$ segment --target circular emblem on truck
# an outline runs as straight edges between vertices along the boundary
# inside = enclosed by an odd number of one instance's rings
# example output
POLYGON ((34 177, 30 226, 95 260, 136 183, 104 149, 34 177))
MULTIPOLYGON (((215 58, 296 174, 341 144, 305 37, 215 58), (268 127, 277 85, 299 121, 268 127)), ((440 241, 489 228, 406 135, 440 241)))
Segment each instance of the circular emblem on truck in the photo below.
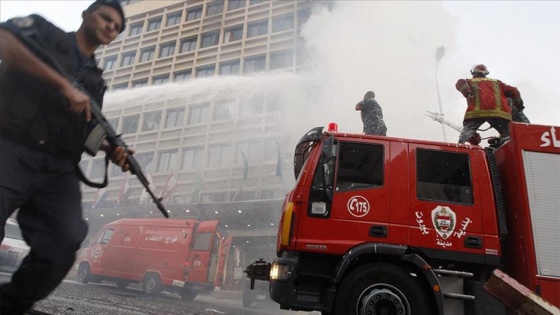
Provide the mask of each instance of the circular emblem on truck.
POLYGON ((368 200, 365 197, 361 196, 353 196, 353 197, 349 199, 347 204, 347 208, 350 214, 356 217, 363 217, 369 213, 370 207, 368 200))

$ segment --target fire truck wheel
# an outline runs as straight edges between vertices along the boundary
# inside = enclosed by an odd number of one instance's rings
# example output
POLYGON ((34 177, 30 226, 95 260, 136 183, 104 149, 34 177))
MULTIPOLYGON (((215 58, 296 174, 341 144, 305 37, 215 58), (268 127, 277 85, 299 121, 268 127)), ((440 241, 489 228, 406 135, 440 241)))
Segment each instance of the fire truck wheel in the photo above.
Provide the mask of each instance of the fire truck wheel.
POLYGON ((351 314, 365 314, 410 315, 414 310, 414 314, 432 314, 430 305, 424 289, 417 280, 402 268, 391 264, 381 263, 376 263, 362 266, 353 271, 344 279, 338 292, 339 292, 335 302, 335 310, 333 314, 349 314, 348 310, 354 310, 351 314))
POLYGON ((183 289, 179 291, 179 293, 181 297, 181 299, 188 301, 191 301, 195 299, 198 293, 190 289, 184 288, 183 289))
POLYGON ((90 268, 88 264, 86 263, 81 263, 78 269, 77 276, 77 280, 81 283, 85 284, 89 283, 92 277, 90 272, 90 268))
POLYGON ((144 277, 143 284, 143 290, 145 294, 151 295, 160 293, 162 290, 161 281, 159 275, 158 275, 154 273, 149 273, 144 277))
POLYGON ((115 281, 116 285, 119 289, 123 289, 127 288, 130 283, 129 281, 121 279, 119 279, 115 281))

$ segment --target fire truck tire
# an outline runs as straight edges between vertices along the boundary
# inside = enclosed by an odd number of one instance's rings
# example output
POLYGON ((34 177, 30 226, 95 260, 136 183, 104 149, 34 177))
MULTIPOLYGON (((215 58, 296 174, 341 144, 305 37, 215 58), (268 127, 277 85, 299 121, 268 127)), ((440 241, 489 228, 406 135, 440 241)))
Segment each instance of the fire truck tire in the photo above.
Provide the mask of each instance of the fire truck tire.
POLYGON ((77 276, 77 280, 81 283, 86 284, 90 282, 92 278, 89 265, 86 263, 81 263, 78 269, 77 276))
POLYGON ((432 314, 431 310, 431 306, 424 289, 420 284, 410 273, 399 267, 391 264, 383 263, 376 263, 362 266, 350 273, 341 283, 335 303, 333 315, 364 314, 410 315, 414 312, 413 314, 432 314))
POLYGON ((123 289, 127 288, 130 283, 129 281, 123 279, 119 279, 115 281, 116 285, 119 289, 123 289))
POLYGON ((180 295, 182 300, 191 301, 195 299, 197 295, 197 292, 187 288, 184 288, 179 291, 179 295, 180 295))
POLYGON ((150 295, 159 294, 162 290, 161 280, 158 274, 153 273, 149 273, 144 277, 143 284, 143 292, 146 294, 150 295))

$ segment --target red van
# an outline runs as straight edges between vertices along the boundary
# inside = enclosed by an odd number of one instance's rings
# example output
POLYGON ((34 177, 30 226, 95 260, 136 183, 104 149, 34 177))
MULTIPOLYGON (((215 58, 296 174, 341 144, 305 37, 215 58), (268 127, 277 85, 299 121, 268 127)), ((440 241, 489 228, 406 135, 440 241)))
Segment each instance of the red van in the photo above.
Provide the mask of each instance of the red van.
POLYGON ((78 279, 81 283, 98 282, 102 280, 113 281, 120 288, 125 288, 131 283, 140 283, 145 293, 156 294, 165 289, 169 291, 179 293, 183 299, 193 300, 199 292, 211 291, 223 281, 224 269, 231 238, 224 238, 217 230, 219 221, 203 221, 176 219, 121 219, 105 225, 90 242, 89 246, 81 250, 77 261, 78 279))

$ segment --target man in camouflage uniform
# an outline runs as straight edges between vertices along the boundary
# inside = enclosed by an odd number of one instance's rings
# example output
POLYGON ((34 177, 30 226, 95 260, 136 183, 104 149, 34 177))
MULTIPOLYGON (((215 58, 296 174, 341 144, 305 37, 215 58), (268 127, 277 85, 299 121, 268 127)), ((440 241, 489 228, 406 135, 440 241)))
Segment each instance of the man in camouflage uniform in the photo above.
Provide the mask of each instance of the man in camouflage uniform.
POLYGON ((363 124, 363 130, 364 134, 369 135, 377 135, 386 136, 387 129, 385 124, 383 120, 383 115, 382 110, 379 104, 375 99, 375 93, 372 91, 368 91, 365 95, 363 100, 356 104, 355 109, 357 111, 361 111, 361 117, 363 124))

